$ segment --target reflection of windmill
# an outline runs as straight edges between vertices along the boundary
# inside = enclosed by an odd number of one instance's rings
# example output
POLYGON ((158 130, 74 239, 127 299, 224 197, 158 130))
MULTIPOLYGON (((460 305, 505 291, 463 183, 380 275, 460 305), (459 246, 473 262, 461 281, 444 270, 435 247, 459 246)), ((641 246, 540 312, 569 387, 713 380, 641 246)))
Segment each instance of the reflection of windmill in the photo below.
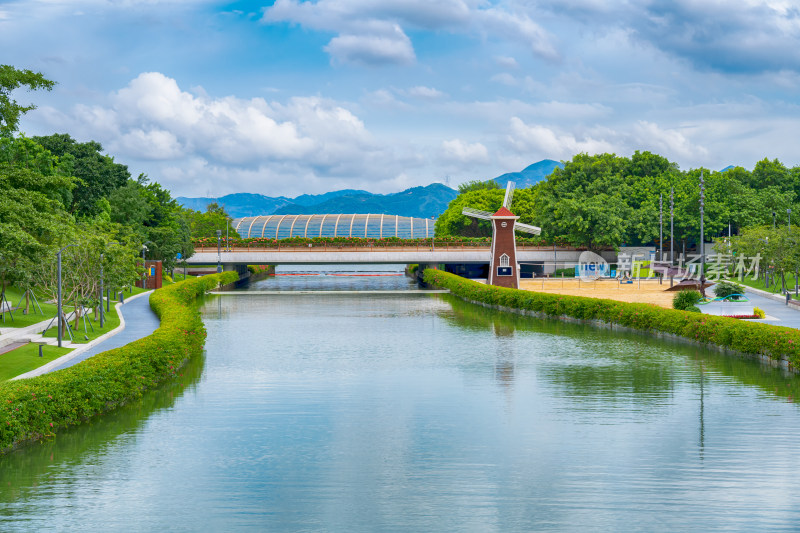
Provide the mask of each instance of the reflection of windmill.
POLYGON ((516 256, 515 230, 521 231, 537 235, 541 233, 541 228, 517 222, 518 218, 510 211, 514 190, 514 182, 509 181, 507 187, 502 207, 495 213, 468 208, 462 209, 462 214, 480 219, 491 220, 493 229, 491 261, 488 280, 489 284, 507 287, 518 288, 519 284, 519 271, 516 256))

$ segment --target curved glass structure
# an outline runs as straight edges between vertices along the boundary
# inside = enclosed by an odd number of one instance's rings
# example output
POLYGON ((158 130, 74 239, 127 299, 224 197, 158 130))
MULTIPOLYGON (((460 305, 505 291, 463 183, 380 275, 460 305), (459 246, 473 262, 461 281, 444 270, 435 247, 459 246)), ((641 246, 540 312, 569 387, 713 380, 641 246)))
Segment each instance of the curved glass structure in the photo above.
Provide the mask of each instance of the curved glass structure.
POLYGON ((313 215, 273 215, 238 218, 231 223, 242 238, 262 238, 283 239, 293 237, 303 237, 307 238, 322 237, 387 238, 391 237, 408 238, 430 238, 434 236, 435 219, 418 218, 379 214, 317 214, 313 215))

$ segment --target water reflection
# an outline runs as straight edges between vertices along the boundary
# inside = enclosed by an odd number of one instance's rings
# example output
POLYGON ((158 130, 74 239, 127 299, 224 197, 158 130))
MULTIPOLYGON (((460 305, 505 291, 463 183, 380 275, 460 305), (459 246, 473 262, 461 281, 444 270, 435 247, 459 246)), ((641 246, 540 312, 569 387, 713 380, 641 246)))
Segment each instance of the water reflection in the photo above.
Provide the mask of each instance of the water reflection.
POLYGON ((188 379, 191 394, 172 386, 110 417, 59 436, 57 440, 1 459, 0 530, 130 530, 145 530, 372 531, 703 530, 793 529, 800 518, 799 466, 800 412, 786 401, 796 394, 794 381, 778 370, 682 344, 559 322, 494 312, 447 296, 287 295, 216 296, 205 300, 203 311, 208 334, 206 358, 188 379))
MULTIPOLYGON (((149 418, 156 413, 172 408, 178 399, 188 392, 193 393, 202 375, 205 364, 205 355, 201 355, 188 362, 177 377, 156 390, 150 391, 141 398, 103 416, 86 422, 79 426, 60 431, 53 439, 30 445, 0 457, 0 517, 13 518, 18 510, 13 503, 33 497, 45 497, 49 494, 70 492, 82 482, 73 475, 76 470, 92 469, 92 476, 104 477, 103 464, 95 462, 95 457, 113 454, 118 446, 127 446, 147 424, 149 418)), ((110 471, 115 465, 106 464, 110 471)))

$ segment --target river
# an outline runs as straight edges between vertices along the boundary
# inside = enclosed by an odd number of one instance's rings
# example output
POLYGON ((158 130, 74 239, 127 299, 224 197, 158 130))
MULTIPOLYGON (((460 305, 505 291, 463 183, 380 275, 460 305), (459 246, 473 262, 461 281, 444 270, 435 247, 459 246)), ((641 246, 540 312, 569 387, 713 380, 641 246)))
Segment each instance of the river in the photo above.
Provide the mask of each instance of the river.
POLYGON ((800 408, 792 401, 800 392, 796 378, 754 362, 679 343, 488 311, 445 295, 422 294, 403 276, 331 276, 329 272, 313 276, 278 276, 253 285, 259 291, 305 291, 301 294, 243 294, 207 297, 201 306, 208 333, 205 355, 190 363, 176 381, 105 417, 0 458, 0 531, 15 531, 713 531, 796 530, 800 521, 800 408), (407 294, 334 294, 334 289, 408 290, 407 294))

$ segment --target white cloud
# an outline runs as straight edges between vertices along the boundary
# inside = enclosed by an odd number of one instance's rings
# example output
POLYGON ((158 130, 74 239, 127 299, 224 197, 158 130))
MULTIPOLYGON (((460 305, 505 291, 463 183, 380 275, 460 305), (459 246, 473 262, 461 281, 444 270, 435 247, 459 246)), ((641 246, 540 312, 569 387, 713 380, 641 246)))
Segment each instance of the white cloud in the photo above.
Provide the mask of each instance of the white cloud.
POLYGON ((519 65, 515 58, 507 56, 496 56, 494 59, 497 64, 502 67, 508 69, 518 69, 519 65))
POLYGON ((510 122, 511 126, 511 131, 508 137, 508 141, 517 151, 538 154, 543 158, 560 159, 571 158, 574 154, 583 153, 593 154, 616 151, 614 144, 605 140, 584 135, 579 138, 571 133, 559 133, 552 129, 537 124, 529 125, 517 117, 512 117, 510 122))
POLYGON ((679 131, 674 129, 668 130, 663 129, 656 124, 645 121, 639 121, 632 128, 633 143, 641 150, 646 150, 663 155, 672 160, 678 159, 683 160, 696 160, 706 157, 709 152, 704 147, 695 145, 679 131))
POLYGON ((400 27, 395 25, 390 32, 377 35, 362 35, 346 34, 335 37, 324 48, 327 53, 331 55, 333 61, 337 63, 343 63, 369 65, 396 64, 412 64, 416 58, 410 41, 400 27))
POLYGON ((446 94, 434 88, 427 87, 423 86, 411 87, 413 88, 408 89, 408 94, 413 97, 420 99, 427 100, 435 100, 440 99, 446 96, 446 94))
POLYGON ((518 80, 512 75, 506 72, 493 75, 490 79, 491 81, 512 87, 519 85, 518 80))
POLYGON ((483 144, 479 143, 468 144, 460 139, 444 140, 442 146, 443 157, 449 161, 460 163, 482 163, 488 161, 488 150, 483 144))
POLYGON ((413 47, 405 32, 405 28, 464 33, 478 33, 497 39, 520 43, 537 56, 549 60, 558 59, 559 55, 554 46, 552 36, 524 12, 513 12, 497 7, 485 7, 484 3, 476 0, 442 0, 434 2, 422 0, 320 0, 316 2, 297 0, 278 0, 271 6, 266 8, 262 19, 263 23, 292 22, 314 30, 338 32, 338 36, 334 37, 325 48, 335 61, 345 63, 358 63, 366 65, 393 64, 408 64, 415 60, 413 47))

